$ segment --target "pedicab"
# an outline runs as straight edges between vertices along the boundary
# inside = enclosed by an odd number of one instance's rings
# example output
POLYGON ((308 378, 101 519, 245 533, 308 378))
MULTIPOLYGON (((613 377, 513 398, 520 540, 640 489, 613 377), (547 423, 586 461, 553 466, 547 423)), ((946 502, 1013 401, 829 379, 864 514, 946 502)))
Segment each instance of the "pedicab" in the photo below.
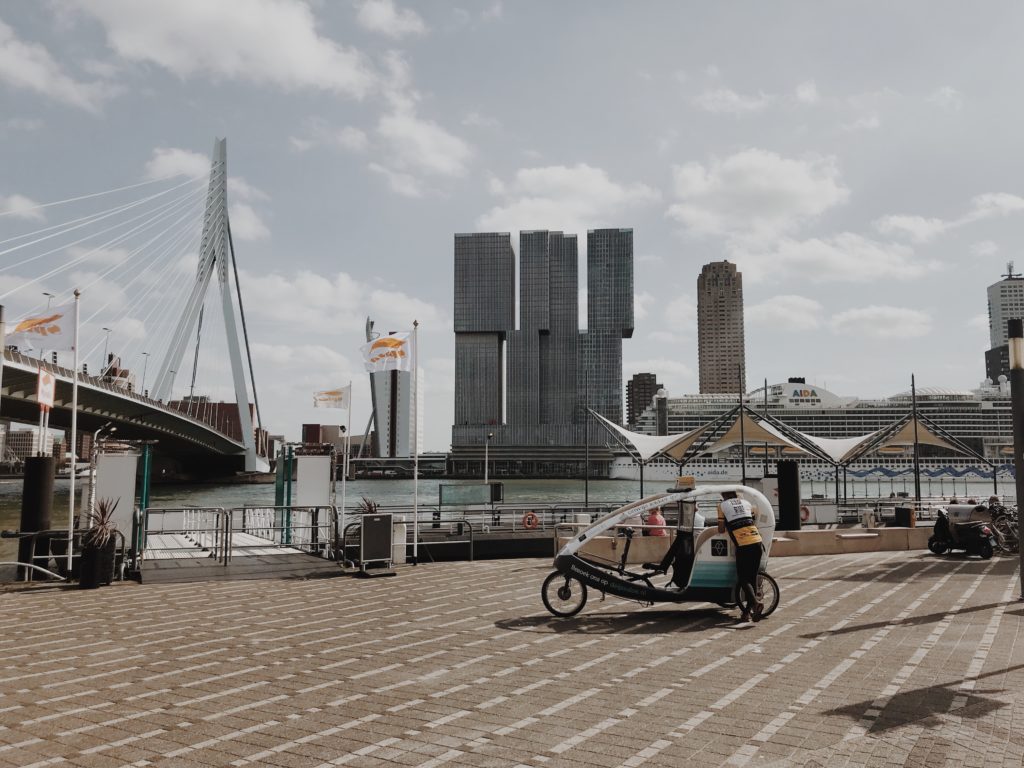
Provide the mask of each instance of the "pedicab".
POLYGON ((570 617, 580 612, 586 604, 590 589, 634 601, 644 604, 710 602, 729 609, 739 605, 734 545, 727 533, 719 533, 713 505, 709 510, 710 526, 704 527, 698 508, 698 501, 713 504, 719 500, 723 491, 733 491, 751 503, 757 513, 755 523, 762 538, 764 550, 756 591, 764 607, 762 616, 769 616, 778 606, 780 594, 777 582, 767 571, 773 533, 776 525, 774 511, 768 499, 758 490, 742 485, 715 485, 652 495, 613 510, 570 538, 558 552, 554 561, 555 570, 544 581, 541 592, 544 606, 556 617, 570 617), (670 519, 674 510, 677 523, 670 545, 658 562, 631 563, 631 551, 641 539, 636 526, 627 523, 656 508, 666 510, 670 519))

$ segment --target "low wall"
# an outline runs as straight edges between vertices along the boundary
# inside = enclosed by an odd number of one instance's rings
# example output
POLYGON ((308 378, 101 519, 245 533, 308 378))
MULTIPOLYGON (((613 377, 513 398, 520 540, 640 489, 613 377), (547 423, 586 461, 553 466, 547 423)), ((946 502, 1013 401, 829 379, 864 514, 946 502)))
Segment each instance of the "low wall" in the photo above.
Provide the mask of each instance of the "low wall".
POLYGON ((932 531, 932 526, 915 528, 857 528, 776 532, 771 549, 772 557, 889 551, 920 550, 927 549, 927 543, 932 531))

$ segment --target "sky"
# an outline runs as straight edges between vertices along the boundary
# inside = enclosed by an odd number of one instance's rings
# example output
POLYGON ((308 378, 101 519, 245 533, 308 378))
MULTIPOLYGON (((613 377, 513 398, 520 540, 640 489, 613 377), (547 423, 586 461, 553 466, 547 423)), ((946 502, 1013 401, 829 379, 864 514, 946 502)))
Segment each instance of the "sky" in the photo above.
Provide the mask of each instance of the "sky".
MULTIPOLYGON (((201 190, 215 136, 227 137, 230 212, 263 420, 270 431, 297 439, 301 422, 343 423, 344 413, 311 409, 311 391, 354 382, 352 429, 361 432, 370 412, 369 387, 359 353, 367 315, 383 330, 407 331, 418 320, 424 395, 424 450, 447 450, 453 413, 453 233, 512 231, 548 228, 581 235, 581 284, 585 286, 585 232, 598 227, 631 227, 635 251, 635 333, 624 342, 624 377, 650 370, 673 395, 697 391, 696 280, 702 264, 724 258, 737 263, 744 280, 748 387, 798 376, 841 395, 883 398, 917 385, 972 388, 983 379, 988 322, 985 290, 1018 255, 1024 206, 1020 81, 1024 6, 1014 2, 721 3, 344 0, 49 0, 0 4, 0 240, 67 222, 72 210, 42 204, 146 182, 111 199, 128 201, 192 178, 201 190)), ((130 367, 158 365, 167 331, 130 302, 144 284, 146 301, 187 289, 196 258, 186 252, 156 280, 149 269, 130 290, 114 284, 133 255, 107 249, 39 281, 42 259, 22 265, 0 247, 0 293, 12 319, 36 306, 45 290, 60 300, 84 281, 87 351, 108 343, 130 367)), ((229 397, 224 358, 205 349, 196 390, 229 397)), ((46 257, 73 262, 79 245, 46 257)), ((94 213, 114 203, 88 199, 94 213)), ((214 349, 219 326, 206 323, 214 349)))

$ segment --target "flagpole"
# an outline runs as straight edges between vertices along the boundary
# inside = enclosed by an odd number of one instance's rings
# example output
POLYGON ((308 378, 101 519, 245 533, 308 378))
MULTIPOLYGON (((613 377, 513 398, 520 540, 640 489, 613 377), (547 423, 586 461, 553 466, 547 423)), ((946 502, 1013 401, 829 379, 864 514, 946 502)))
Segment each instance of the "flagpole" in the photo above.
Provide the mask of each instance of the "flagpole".
MULTIPOLYGON (((342 535, 344 535, 345 524, 347 481, 350 446, 351 414, 352 384, 351 379, 348 387, 346 432, 343 444, 342 471, 343 471, 342 484, 342 488, 341 511, 340 520, 342 535)), ((346 554, 343 539, 342 544, 341 559, 344 564, 346 554)))
POLYGON ((414 525, 413 564, 418 564, 418 534, 419 528, 418 505, 418 385, 418 320, 414 320, 413 327, 413 397, 412 408, 413 418, 411 427, 413 435, 414 471, 413 479, 414 487, 414 499, 413 503, 414 525))
POLYGON ((74 292, 75 304, 74 338, 73 351, 73 379, 71 425, 70 436, 70 455, 69 492, 67 566, 69 575, 72 567, 72 551, 73 547, 76 468, 77 460, 76 452, 77 434, 78 382, 79 354, 79 305, 80 291, 76 288, 74 292))
MULTIPOLYGON (((6 340, 6 327, 4 319, 4 310, 3 305, 0 305, 0 400, 2 400, 2 390, 3 372, 5 360, 6 340)), ((5 431, 4 438, 4 446, 8 444, 9 435, 5 431)), ((0 453, 0 463, 3 459, 3 455, 0 453)))

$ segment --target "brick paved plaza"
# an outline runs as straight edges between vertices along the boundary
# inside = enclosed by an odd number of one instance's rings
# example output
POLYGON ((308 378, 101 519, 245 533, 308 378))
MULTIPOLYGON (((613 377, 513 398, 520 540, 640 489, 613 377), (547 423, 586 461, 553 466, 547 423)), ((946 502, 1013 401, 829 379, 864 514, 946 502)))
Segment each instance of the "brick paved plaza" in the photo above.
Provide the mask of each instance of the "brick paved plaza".
POLYGON ((0 592, 0 766, 440 766, 916 765, 1019 766, 1024 762, 1024 655, 1024 609, 1017 602, 1016 559, 944 560, 920 553, 891 553, 776 559, 770 564, 783 589, 778 613, 760 624, 736 624, 734 614, 700 605, 643 607, 594 593, 578 618, 555 620, 545 613, 538 593, 550 561, 521 560, 423 565, 389 579, 330 578, 308 581, 250 581, 172 585, 123 584, 91 592, 42 586, 0 592))

